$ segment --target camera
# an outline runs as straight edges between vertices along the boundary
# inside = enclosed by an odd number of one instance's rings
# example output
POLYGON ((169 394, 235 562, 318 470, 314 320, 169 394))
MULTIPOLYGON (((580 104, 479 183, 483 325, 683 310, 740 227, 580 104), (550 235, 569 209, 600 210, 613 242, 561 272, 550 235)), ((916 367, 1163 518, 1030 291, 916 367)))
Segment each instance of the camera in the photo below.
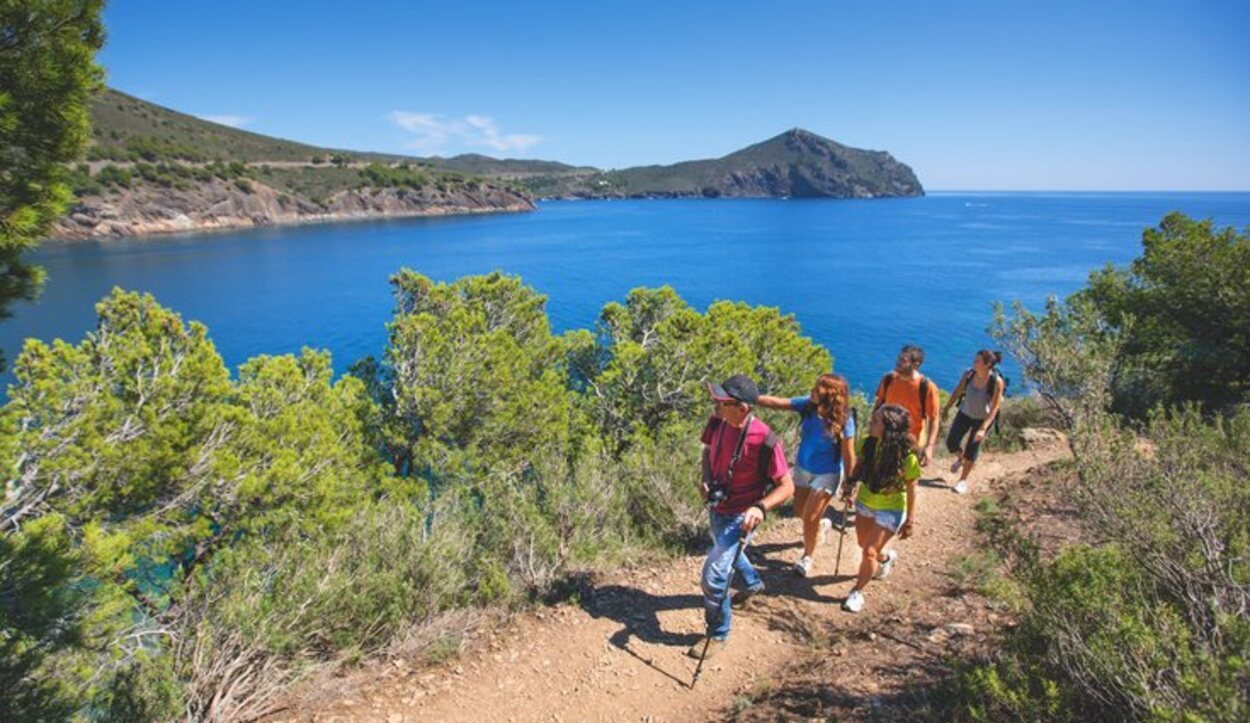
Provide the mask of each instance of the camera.
POLYGON ((728 490, 724 485, 709 486, 706 502, 706 505, 710 507, 716 506, 725 500, 728 496, 728 490))

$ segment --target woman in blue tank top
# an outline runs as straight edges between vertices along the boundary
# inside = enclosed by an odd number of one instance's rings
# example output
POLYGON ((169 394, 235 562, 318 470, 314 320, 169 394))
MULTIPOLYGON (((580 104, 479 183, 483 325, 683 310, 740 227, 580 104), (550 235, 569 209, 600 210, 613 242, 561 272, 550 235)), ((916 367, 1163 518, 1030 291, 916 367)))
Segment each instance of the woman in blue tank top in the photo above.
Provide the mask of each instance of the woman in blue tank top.
POLYGON ((803 522, 804 551, 794 568, 796 573, 804 577, 810 573, 819 532, 820 520, 841 482, 844 470, 854 467, 854 424, 849 415, 849 391, 846 379, 837 374, 821 374, 808 397, 785 398, 760 395, 757 406, 773 409, 794 411, 800 415, 800 443, 793 477, 795 484, 794 510, 803 522))

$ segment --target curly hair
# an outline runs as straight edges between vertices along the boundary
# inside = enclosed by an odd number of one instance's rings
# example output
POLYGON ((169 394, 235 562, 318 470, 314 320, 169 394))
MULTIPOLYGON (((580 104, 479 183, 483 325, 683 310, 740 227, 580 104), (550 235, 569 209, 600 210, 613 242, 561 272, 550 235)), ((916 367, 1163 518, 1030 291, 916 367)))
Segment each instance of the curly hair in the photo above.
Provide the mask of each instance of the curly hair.
POLYGON ((810 397, 810 403, 818 418, 822 421, 826 433, 836 438, 845 427, 849 412, 849 387, 845 378, 836 374, 820 374, 813 388, 810 397))
POLYGON ((880 407, 875 413, 881 415, 884 428, 881 439, 869 439, 873 443, 873 449, 870 455, 866 449, 863 474, 864 481, 874 493, 891 493, 899 491, 903 488, 903 470, 907 456, 916 451, 916 440, 910 433, 910 414, 904 407, 893 404, 887 404, 880 407))

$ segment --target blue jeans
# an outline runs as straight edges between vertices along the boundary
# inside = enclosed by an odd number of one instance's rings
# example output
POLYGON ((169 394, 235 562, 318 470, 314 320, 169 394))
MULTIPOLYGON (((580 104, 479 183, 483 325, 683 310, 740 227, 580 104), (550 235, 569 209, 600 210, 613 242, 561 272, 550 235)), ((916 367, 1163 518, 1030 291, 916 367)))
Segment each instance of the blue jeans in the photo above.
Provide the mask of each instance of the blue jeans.
POLYGON ((745 551, 734 562, 738 543, 742 535, 741 525, 745 513, 730 516, 710 511, 710 532, 713 544, 703 567, 701 582, 704 595, 705 616, 709 637, 721 640, 727 638, 731 623, 731 605, 729 596, 725 595, 726 585, 732 572, 731 565, 742 577, 746 589, 760 589, 764 586, 761 578, 746 556, 745 551))

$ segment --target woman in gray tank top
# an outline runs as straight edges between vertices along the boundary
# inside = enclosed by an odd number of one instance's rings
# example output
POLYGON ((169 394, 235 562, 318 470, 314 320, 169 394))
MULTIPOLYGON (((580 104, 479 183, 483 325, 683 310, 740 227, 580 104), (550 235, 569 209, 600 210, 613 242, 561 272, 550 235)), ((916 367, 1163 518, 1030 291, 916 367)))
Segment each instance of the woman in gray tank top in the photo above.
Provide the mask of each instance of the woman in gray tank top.
POLYGON ((998 413, 1005 385, 995 368, 1002 358, 1001 352, 982 349, 975 355, 972 367, 963 376, 942 410, 942 418, 946 417, 952 405, 959 404, 959 409, 949 431, 946 442, 949 453, 958 455, 951 467, 952 473, 960 472, 960 477, 953 490, 961 495, 968 492, 968 478, 979 456, 980 445, 998 413))

